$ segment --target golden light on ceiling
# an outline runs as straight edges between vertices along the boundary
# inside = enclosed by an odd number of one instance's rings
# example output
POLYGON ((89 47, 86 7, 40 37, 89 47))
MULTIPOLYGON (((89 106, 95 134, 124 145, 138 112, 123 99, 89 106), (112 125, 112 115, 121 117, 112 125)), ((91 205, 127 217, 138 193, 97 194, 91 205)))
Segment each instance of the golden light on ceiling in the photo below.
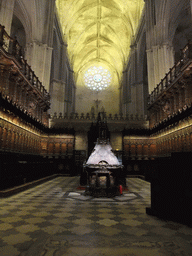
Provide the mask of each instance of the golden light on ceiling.
POLYGON ((88 68, 95 66, 102 66, 108 69, 113 76, 113 81, 118 84, 121 79, 122 72, 126 65, 132 38, 135 34, 144 4, 144 0, 57 0, 56 3, 59 16, 66 42, 68 46, 68 54, 71 66, 75 73, 76 82, 79 81, 83 81, 83 77, 88 68))

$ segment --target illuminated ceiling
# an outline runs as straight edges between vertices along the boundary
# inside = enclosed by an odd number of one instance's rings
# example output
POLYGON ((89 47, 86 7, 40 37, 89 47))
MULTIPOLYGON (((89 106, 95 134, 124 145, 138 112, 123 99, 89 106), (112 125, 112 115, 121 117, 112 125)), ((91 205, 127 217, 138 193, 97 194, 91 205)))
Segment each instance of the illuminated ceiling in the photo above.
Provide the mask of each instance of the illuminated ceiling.
POLYGON ((56 4, 65 39, 68 46, 68 54, 71 66, 75 73, 75 77, 77 85, 83 82, 83 77, 88 68, 92 66, 102 66, 110 71, 113 77, 113 83, 119 86, 119 81, 121 80, 122 72, 125 67, 129 53, 129 50, 132 38, 135 34, 144 4, 144 0, 57 0, 56 4))

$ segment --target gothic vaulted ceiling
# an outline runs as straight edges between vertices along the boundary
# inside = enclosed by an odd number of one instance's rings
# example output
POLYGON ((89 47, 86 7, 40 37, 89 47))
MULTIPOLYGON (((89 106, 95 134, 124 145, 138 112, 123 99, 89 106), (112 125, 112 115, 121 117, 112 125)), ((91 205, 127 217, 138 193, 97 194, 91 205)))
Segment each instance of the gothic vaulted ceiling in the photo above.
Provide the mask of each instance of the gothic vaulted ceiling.
POLYGON ((113 81, 118 84, 121 79, 123 68, 124 70, 128 57, 131 40, 135 33, 137 28, 144 4, 144 0, 57 0, 56 4, 62 28, 66 42, 68 46, 68 54, 71 66, 74 71, 77 84, 82 82, 82 77, 88 68, 92 66, 103 66, 109 70, 113 76, 113 81))

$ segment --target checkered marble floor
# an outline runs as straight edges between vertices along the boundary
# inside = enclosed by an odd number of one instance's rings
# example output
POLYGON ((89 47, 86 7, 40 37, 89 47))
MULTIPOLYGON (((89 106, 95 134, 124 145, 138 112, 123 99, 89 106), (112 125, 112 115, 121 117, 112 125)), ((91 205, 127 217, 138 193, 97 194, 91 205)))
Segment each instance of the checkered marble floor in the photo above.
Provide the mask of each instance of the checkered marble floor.
POLYGON ((56 256, 69 255, 74 256, 78 255, 105 256, 119 256, 123 255, 136 256, 179 256, 192 255, 192 229, 186 226, 169 221, 164 221, 152 216, 146 215, 145 208, 150 205, 150 183, 137 178, 131 178, 127 179, 127 184, 130 191, 125 191, 121 197, 95 199, 91 197, 85 197, 83 191, 76 189, 79 185, 79 177, 59 177, 43 184, 8 198, 0 199, 0 256, 56 256))

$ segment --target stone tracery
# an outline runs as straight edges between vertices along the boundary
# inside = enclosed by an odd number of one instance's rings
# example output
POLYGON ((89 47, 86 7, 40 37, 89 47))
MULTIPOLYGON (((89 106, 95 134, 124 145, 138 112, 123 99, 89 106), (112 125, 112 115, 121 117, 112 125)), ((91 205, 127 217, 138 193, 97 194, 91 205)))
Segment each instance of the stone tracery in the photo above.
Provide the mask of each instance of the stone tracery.
POLYGON ((105 89, 110 85, 111 79, 111 75, 109 71, 101 66, 98 67, 94 66, 92 67, 90 67, 85 73, 84 77, 85 85, 90 89, 94 91, 101 91, 105 89))

